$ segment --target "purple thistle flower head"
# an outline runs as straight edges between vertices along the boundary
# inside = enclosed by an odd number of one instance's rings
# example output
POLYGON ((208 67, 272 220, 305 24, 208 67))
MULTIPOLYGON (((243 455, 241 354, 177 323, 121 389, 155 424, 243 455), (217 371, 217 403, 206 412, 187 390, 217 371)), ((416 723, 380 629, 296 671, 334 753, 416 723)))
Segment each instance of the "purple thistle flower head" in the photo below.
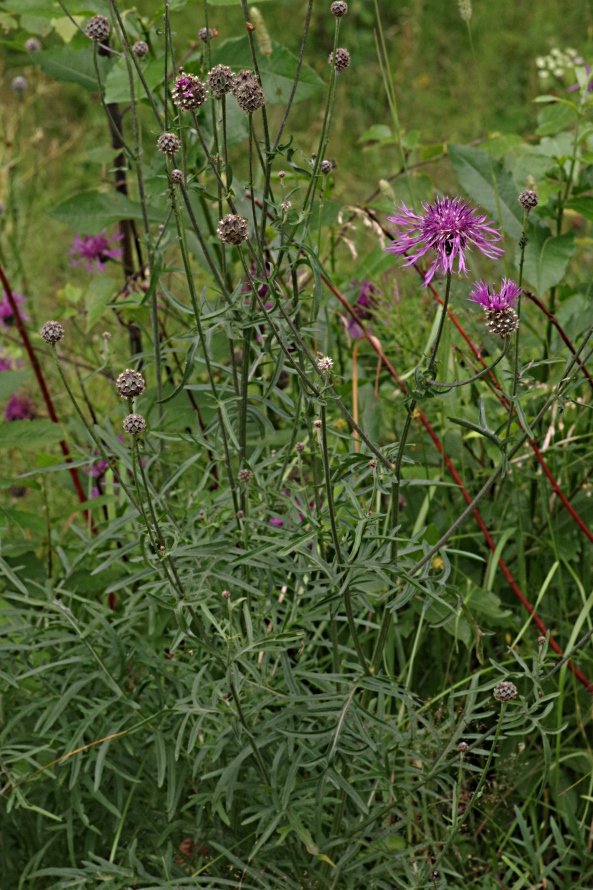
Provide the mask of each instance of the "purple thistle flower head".
POLYGON ((469 300, 478 304, 488 311, 500 311, 516 307, 520 295, 523 291, 512 280, 504 278, 502 280, 500 291, 496 292, 494 288, 490 289, 487 283, 482 281, 476 283, 470 294, 469 300))
POLYGON ((73 258, 70 263, 71 267, 83 263, 88 273, 99 272, 106 270, 105 261, 109 259, 122 259, 124 250, 120 247, 110 247, 112 243, 122 240, 123 235, 121 234, 110 237, 106 237, 106 229, 103 229, 99 235, 76 235, 72 245, 68 252, 73 258))
POLYGON ((20 396, 16 393, 13 393, 8 400, 4 412, 6 421, 10 422, 17 420, 30 420, 36 417, 36 408, 32 399, 28 396, 20 396))
POLYGON ((426 273, 424 284, 429 284, 438 268, 442 273, 453 273, 454 259, 458 259, 458 272, 466 273, 465 253, 474 246, 488 258, 497 260, 504 251, 494 244, 502 238, 498 229, 467 200, 446 197, 436 199, 433 205, 423 202, 423 213, 417 214, 402 202, 401 208, 396 205, 396 214, 387 219, 403 230, 386 249, 397 255, 409 255, 404 266, 411 266, 432 249, 436 252, 436 257, 426 273))
MULTIPOLYGON (((0 329, 7 330, 14 322, 13 311, 8 300, 7 294, 3 291, 3 295, 0 301, 0 329)), ((21 307, 25 301, 25 297, 17 292, 13 291, 14 300, 18 307, 21 307)), ((30 321, 29 317, 25 314, 21 312, 21 317, 26 321, 30 321)))

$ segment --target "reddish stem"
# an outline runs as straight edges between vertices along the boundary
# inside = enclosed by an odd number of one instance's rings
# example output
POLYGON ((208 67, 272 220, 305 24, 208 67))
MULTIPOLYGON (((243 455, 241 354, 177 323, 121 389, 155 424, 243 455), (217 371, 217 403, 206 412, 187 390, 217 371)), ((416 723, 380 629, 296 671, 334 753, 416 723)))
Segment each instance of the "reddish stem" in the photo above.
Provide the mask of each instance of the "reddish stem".
MULTIPOLYGON (((551 323, 557 330, 561 338, 572 354, 576 356, 576 351, 570 340, 556 318, 532 292, 525 292, 525 297, 535 304, 546 316, 551 323)), ((578 358, 577 362, 593 389, 593 378, 578 358)))
MULTIPOLYGON (((16 301, 2 265, 0 263, 0 277, 14 317, 15 322, 36 377, 44 399, 50 419, 55 423, 59 423, 57 415, 36 355, 31 343, 16 301)), ((69 470, 80 502, 83 503, 86 499, 77 468, 71 466, 69 470)), ((65 441, 61 439, 59 443, 66 462, 70 463, 70 452, 65 441)), ((90 517, 89 511, 84 511, 85 518, 89 521, 90 517)))
MULTIPOLYGON (((322 275, 322 279, 335 296, 339 299, 342 304, 359 326, 365 337, 383 362, 404 395, 407 391, 406 385, 400 378, 396 371, 383 352, 378 339, 369 333, 353 308, 344 297, 326 277, 322 275)), ((462 480, 444 449, 441 441, 427 418, 421 410, 416 409, 418 416, 441 455, 451 475, 461 491, 468 505, 472 502, 472 498, 464 485, 462 480)), ((523 593, 503 559, 499 558, 498 563, 506 579, 524 607, 533 618, 535 624, 543 635, 547 634, 547 629, 541 619, 523 593)), ((480 528, 491 551, 496 552, 496 545, 477 508, 472 512, 480 528)), ((593 692, 593 685, 575 666, 572 662, 568 661, 568 667, 579 681, 584 685, 588 692, 593 692)), ((549 643, 551 647, 558 655, 563 656, 563 651, 556 641, 550 636, 549 643)), ((483 364, 484 361, 476 348, 473 347, 474 354, 483 364)), ((440 301, 442 299, 433 288, 433 292, 440 301)))

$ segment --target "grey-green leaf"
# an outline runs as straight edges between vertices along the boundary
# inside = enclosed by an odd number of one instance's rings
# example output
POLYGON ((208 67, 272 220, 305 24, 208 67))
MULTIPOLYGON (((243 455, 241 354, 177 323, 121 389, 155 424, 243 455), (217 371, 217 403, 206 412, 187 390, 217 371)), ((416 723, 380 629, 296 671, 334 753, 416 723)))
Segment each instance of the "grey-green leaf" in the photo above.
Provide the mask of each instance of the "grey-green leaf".
POLYGON ((495 158, 491 158, 486 152, 470 147, 449 144, 448 151, 457 178, 464 191, 479 205, 491 214, 495 222, 499 224, 507 234, 513 238, 520 239, 522 232, 522 211, 517 201, 518 193, 511 176, 495 158))

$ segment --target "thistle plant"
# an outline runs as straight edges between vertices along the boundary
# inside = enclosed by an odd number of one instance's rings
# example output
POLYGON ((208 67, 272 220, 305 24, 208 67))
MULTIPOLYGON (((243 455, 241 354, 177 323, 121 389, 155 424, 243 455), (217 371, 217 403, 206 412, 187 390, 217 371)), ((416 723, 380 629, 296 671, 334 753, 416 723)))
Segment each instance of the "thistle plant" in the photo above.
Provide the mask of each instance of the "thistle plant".
MULTIPOLYGON (((554 136, 570 156, 513 140, 503 167, 494 141, 437 152, 402 127, 379 11, 373 23, 394 131, 375 148, 382 165, 359 166, 374 197, 353 202, 335 119, 364 76, 356 33, 368 12, 341 0, 306 6, 297 55, 278 45, 277 18, 241 2, 241 35, 225 34, 218 4, 166 4, 154 15, 111 0, 96 15, 61 6, 74 32, 63 53, 89 91, 94 133, 102 127, 113 149, 92 187, 51 211, 78 232, 60 260, 71 276, 41 298, 51 318, 34 334, 10 278, 26 293, 26 245, 0 229, 0 327, 9 339, 0 359, 10 462, 40 515, 6 504, 7 539, 2 545, 0 734, 2 886, 161 886, 331 888, 511 887, 514 882, 586 887, 591 875, 584 832, 591 819, 585 749, 592 672, 587 633, 591 582, 588 442, 591 434, 593 319, 578 268, 589 261, 583 236, 578 262, 569 264, 576 242, 563 214, 589 213, 589 81, 582 75, 569 140, 554 136), (7 381, 29 361, 49 417, 24 372, 15 399, 7 381), (315 125, 299 129, 298 102, 316 105, 315 125), (450 162, 461 186, 457 195, 439 163, 450 162), (40 442, 34 462, 22 458, 30 442, 40 442), (536 183, 529 165, 535 155, 544 174, 536 183)), ((20 42, 43 71, 67 70, 28 39, 20 42)), ((543 115, 538 133, 562 124, 558 110, 543 115)), ((40 304, 28 299, 27 310, 37 322, 40 304)), ((468 26, 472 3, 457 4, 468 26)))

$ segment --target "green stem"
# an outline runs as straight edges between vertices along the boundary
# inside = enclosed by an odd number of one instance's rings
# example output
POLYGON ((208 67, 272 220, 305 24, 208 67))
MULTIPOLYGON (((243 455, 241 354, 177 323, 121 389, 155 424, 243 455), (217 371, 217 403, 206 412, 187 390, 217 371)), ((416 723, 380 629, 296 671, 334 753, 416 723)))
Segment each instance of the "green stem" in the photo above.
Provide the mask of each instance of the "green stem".
MULTIPOLYGON (((338 566, 338 571, 343 568, 348 569, 344 564, 341 549, 339 536, 337 528, 329 461, 326 426, 327 422, 325 405, 321 405, 321 439, 325 486, 332 538, 338 566)), ((361 645, 356 625, 349 586, 347 582, 344 594, 344 600, 350 632, 352 636, 356 652, 361 666, 365 673, 369 673, 368 664, 361 645)))
MULTIPOLYGON (((513 382, 512 397, 510 401, 505 436, 508 437, 512 423, 515 402, 518 385, 519 373, 519 353, 521 328, 520 324, 521 318, 521 296, 520 294, 517 305, 518 325, 515 335, 515 344, 513 368, 513 382)), ((524 211, 522 236, 519 242, 520 252, 520 256, 518 286, 521 288, 522 283, 525 251, 528 241, 526 233, 529 211, 524 211)))

